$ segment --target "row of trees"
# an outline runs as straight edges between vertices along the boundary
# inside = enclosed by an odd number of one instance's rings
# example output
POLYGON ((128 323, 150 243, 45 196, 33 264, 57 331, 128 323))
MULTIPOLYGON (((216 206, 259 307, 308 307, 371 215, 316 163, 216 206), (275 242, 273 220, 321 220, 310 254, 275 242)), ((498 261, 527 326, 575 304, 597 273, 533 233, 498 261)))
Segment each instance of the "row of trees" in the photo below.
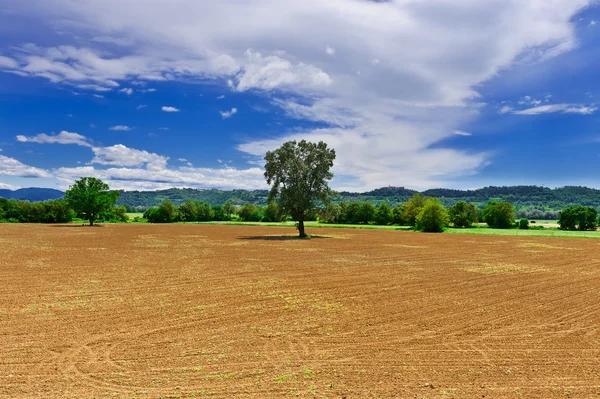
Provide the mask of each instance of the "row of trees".
POLYGON ((11 200, 0 198, 0 221, 18 223, 66 223, 72 221, 75 216, 75 213, 69 203, 64 200, 53 200, 49 201, 32 203, 27 201, 23 201, 11 199, 11 200))

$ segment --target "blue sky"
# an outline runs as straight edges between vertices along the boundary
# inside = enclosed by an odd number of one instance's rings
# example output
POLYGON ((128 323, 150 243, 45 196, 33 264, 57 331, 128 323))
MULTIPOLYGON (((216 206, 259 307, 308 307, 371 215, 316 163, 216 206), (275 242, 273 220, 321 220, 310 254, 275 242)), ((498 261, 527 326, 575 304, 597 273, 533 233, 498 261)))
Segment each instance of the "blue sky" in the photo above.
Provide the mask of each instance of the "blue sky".
POLYGON ((64 189, 80 176, 97 176, 114 188, 149 190, 176 187, 213 188, 266 188, 262 169, 264 153, 291 139, 324 140, 337 151, 332 187, 341 190, 362 191, 389 185, 423 189, 436 187, 473 188, 491 185, 535 184, 548 186, 581 185, 600 187, 598 163, 600 159, 600 67, 600 6, 593 0, 453 0, 403 1, 333 0, 327 1, 226 0, 218 2, 148 0, 58 1, 4 1, 0 16, 0 188, 45 187, 64 189))

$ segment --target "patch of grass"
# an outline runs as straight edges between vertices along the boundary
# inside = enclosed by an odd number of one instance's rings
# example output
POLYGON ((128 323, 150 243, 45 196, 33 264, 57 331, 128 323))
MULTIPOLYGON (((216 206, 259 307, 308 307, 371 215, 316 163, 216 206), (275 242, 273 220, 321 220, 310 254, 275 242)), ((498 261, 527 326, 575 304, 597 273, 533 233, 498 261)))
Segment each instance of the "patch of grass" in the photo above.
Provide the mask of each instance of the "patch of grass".
POLYGON ((445 232, 452 234, 490 235, 499 236, 521 236, 544 237, 578 238, 600 238, 600 231, 569 231, 557 229, 531 230, 507 229, 496 229, 484 227, 478 228, 463 229, 457 228, 448 228, 445 232))

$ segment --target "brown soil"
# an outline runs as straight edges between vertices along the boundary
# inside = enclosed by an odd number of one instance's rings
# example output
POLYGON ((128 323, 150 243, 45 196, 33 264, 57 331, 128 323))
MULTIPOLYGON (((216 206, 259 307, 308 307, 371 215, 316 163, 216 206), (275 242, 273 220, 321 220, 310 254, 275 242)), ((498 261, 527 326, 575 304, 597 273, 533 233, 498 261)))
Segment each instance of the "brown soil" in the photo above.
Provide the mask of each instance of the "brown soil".
POLYGON ((97 228, 65 226, 0 225, 0 398, 130 398, 249 397, 426 398, 430 397, 505 398, 597 397, 600 393, 600 240, 416 234, 404 232, 319 229, 311 240, 290 239, 293 229, 258 227, 180 225, 109 225, 97 228))

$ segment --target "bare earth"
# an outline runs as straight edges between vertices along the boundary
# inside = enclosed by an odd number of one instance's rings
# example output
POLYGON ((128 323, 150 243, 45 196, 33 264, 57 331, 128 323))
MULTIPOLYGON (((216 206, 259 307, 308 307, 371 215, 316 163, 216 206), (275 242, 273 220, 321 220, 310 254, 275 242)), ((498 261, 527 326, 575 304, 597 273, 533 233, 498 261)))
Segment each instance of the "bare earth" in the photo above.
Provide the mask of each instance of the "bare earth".
POLYGON ((280 236, 295 233, 292 229, 257 227, 180 225, 109 225, 97 228, 72 226, 0 225, 0 398, 148 398, 231 397, 420 398, 506 398, 597 397, 600 393, 600 240, 415 234, 406 232, 323 229, 308 231, 322 236, 307 240, 291 240, 280 236))

